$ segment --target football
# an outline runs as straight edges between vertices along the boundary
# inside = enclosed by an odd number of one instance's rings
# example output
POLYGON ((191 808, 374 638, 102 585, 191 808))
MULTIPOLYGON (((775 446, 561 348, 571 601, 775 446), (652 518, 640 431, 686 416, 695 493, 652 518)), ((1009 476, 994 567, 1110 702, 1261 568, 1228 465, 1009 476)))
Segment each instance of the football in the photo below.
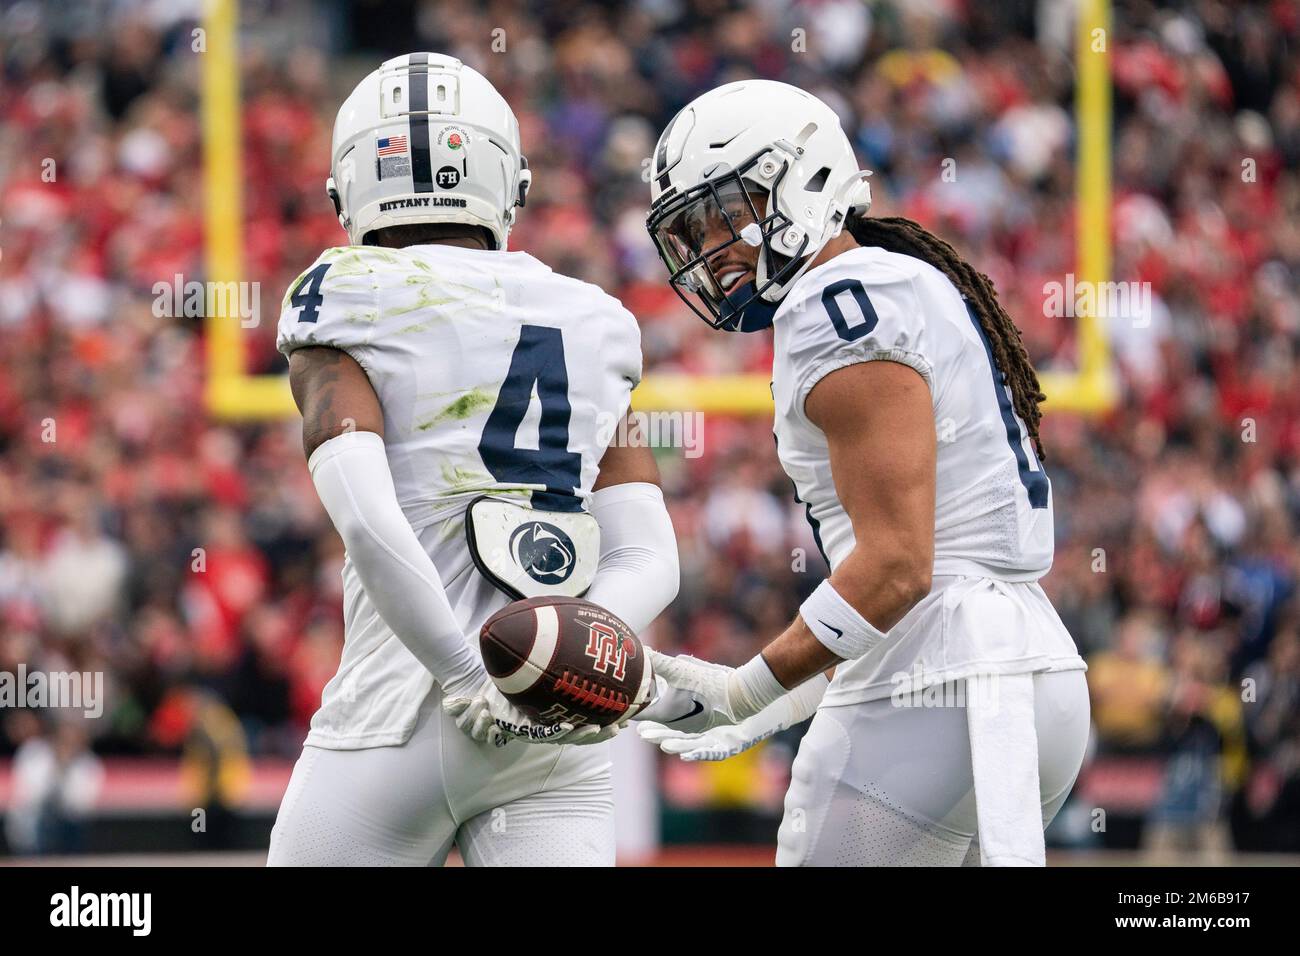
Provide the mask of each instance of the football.
POLYGON ((576 598, 541 597, 513 602, 490 617, 480 631, 480 645, 486 669, 503 695, 530 717, 546 723, 568 722, 604 726, 630 717, 648 703, 654 675, 640 640, 622 620, 594 603, 576 598))

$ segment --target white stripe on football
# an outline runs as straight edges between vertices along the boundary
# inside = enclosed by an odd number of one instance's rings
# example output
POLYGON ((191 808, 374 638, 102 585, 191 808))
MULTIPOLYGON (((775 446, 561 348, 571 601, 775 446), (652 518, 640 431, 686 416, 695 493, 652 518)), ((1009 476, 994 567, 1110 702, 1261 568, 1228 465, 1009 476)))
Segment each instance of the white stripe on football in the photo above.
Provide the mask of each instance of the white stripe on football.
POLYGON ((553 658, 558 638, 559 624, 555 608, 550 605, 541 605, 532 609, 536 619, 536 635, 528 656, 513 673, 494 680, 498 688, 504 694, 522 693, 532 687, 543 674, 553 658))

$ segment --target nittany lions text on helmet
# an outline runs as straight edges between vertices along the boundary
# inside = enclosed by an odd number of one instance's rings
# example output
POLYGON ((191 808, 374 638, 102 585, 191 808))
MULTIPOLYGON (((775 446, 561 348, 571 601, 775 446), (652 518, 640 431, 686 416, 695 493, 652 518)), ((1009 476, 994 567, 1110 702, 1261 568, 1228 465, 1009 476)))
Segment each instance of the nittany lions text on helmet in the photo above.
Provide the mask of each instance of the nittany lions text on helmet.
POLYGON ((414 53, 388 60, 362 80, 339 109, 333 132, 331 175, 325 186, 352 244, 362 244, 368 232, 385 227, 415 223, 459 223, 483 227, 491 234, 495 249, 505 249, 517 207, 523 206, 532 177, 521 149, 518 121, 507 102, 482 75, 451 57, 430 53, 414 53))
POLYGON ((865 212, 871 204, 870 187, 834 112, 813 95, 787 84, 761 79, 726 84, 693 100, 670 123, 658 140, 651 172, 651 210, 646 223, 680 297, 706 322, 721 329, 749 331, 770 325, 774 307, 827 242, 839 233, 850 210, 865 212), (710 260, 728 245, 739 242, 760 247, 756 275, 716 275, 710 260), (729 239, 706 249, 701 245, 711 219, 726 223, 729 239))

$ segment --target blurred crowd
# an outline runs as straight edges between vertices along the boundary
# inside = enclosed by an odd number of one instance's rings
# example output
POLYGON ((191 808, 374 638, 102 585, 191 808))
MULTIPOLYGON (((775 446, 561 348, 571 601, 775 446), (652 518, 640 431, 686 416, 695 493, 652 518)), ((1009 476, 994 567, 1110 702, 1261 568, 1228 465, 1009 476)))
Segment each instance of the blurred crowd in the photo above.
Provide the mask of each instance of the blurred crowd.
MULTIPOLYGON (((203 414, 204 345, 198 320, 155 315, 154 283, 204 277, 197 4, 0 2, 0 669, 103 670, 110 704, 85 735, 97 756, 175 752, 191 695, 225 701, 249 754, 294 756, 341 649, 341 546, 312 491, 295 423, 223 424, 203 414)), ((1151 291, 1108 323, 1123 394, 1118 408, 1098 420, 1045 410, 1044 436, 1056 505, 1058 557, 1044 583, 1091 666, 1097 761, 1156 769, 1157 785, 1142 811, 1146 841, 1300 850, 1300 621, 1294 596, 1300 558, 1293 527, 1300 516, 1300 67, 1300 8, 1294 2, 1119 2, 1105 42, 1114 80, 1113 276, 1151 291)), ((323 194, 334 110, 353 83, 385 57, 419 48, 450 53, 486 73, 516 109, 535 184, 511 245, 620 296, 642 323, 647 372, 769 372, 770 338, 713 333, 680 305, 645 233, 646 167, 659 129, 693 95, 726 81, 758 75, 807 87, 834 106, 873 177, 874 214, 911 216, 946 238, 993 279, 1040 369, 1076 364, 1075 319, 1045 314, 1045 289, 1075 270, 1074 2, 666 0, 495 3, 243 0, 241 44, 245 274, 263 286, 261 325, 248 334, 250 372, 283 371, 274 347, 275 303, 322 248, 346 241, 323 194)), ((683 560, 683 592, 656 629, 659 645, 737 664, 782 628, 825 569, 773 451, 768 420, 708 416, 702 458, 660 453, 683 560)), ((5 719, 0 754, 57 734, 57 727, 5 719)))

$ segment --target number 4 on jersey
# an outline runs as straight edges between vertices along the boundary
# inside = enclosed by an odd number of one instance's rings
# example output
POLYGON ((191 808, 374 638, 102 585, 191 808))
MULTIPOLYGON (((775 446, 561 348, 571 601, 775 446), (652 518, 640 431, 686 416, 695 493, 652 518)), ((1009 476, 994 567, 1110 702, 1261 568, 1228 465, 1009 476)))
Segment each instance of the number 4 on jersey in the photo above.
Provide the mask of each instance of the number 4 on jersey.
POLYGON ((532 494, 533 507, 543 510, 572 512, 581 511, 581 501, 575 494, 581 480, 582 455, 568 450, 571 411, 562 335, 560 329, 524 324, 496 403, 485 424, 478 450, 484 465, 497 481, 508 484, 543 485, 547 491, 532 494), (516 435, 529 407, 535 386, 541 409, 537 449, 516 447, 516 435))
POLYGON ((290 303, 293 307, 302 309, 298 322, 316 323, 319 316, 319 309, 323 302, 323 295, 320 291, 323 279, 333 263, 320 263, 305 274, 290 296, 290 303))

